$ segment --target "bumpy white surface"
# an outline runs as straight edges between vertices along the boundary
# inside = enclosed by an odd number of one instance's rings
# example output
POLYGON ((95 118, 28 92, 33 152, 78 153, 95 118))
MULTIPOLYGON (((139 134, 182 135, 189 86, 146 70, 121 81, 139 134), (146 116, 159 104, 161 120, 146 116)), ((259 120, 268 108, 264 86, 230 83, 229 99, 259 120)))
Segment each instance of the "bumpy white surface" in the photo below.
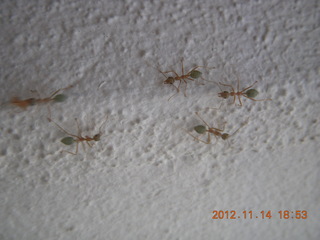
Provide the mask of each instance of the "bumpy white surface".
POLYGON ((263 239, 320 239, 319 222, 320 197, 319 184, 319 115, 320 111, 319 58, 319 5, 316 0, 231 1, 227 0, 179 1, 43 1, 1 0, 0 5, 1 107, 0 172, 0 240, 21 239, 263 239), (186 98, 181 93, 168 102, 167 100, 174 92, 173 87, 161 84, 164 78, 155 68, 160 67, 163 71, 174 69, 180 73, 182 56, 187 70, 196 65, 213 66, 217 68, 203 72, 206 80, 226 82, 235 85, 239 75, 241 87, 248 86, 258 79, 259 98, 273 98, 272 102, 255 102, 245 99, 242 109, 218 97, 219 87, 209 81, 202 85, 189 83, 186 98), (97 132, 106 115, 109 116, 100 142, 74 156, 59 152, 74 149, 59 142, 66 135, 46 119, 48 113, 45 105, 29 107, 25 112, 7 104, 11 97, 29 98, 35 96, 28 90, 37 90, 42 97, 75 82, 75 87, 64 92, 69 96, 67 102, 50 105, 53 119, 70 132, 77 133, 74 118, 78 118, 84 135, 91 136, 97 132), (232 133, 248 119, 248 123, 228 143, 221 140, 210 145, 195 142, 185 131, 201 123, 193 112, 199 111, 202 117, 215 127, 226 121, 225 131, 232 133), (258 212, 272 210, 272 219, 211 220, 213 210, 236 210, 239 215, 244 210, 258 212), (308 219, 279 219, 278 210, 308 210, 308 219), (221 104, 220 111, 207 108, 217 108, 221 104))

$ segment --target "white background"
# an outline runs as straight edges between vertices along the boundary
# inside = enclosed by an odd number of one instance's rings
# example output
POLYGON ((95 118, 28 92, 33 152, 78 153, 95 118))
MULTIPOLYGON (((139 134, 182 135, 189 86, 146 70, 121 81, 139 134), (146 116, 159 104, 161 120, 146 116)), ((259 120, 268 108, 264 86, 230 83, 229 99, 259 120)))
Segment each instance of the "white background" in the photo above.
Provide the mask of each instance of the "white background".
POLYGON ((319 187, 319 115, 320 111, 319 54, 319 3, 315 0, 233 1, 229 0, 177 1, 43 1, 1 0, 0 5, 1 108, 0 113, 0 239, 258 239, 320 239, 319 221, 320 194, 319 187), (165 78, 157 69, 164 71, 174 70, 181 74, 181 57, 186 71, 198 65, 216 68, 202 69, 205 85, 190 82, 187 86, 187 97, 183 97, 183 83, 180 94, 167 101, 176 92, 172 86, 163 84, 165 78), (61 151, 75 151, 75 146, 65 146, 59 140, 67 135, 47 120, 49 105, 52 119, 68 131, 77 134, 77 128, 74 118, 78 118, 83 135, 94 136, 107 115, 109 119, 101 129, 101 140, 85 150, 79 144, 79 153, 74 156, 61 151), (272 101, 258 102, 243 98, 243 107, 237 107, 232 102, 218 97, 219 87, 211 81, 222 82, 236 86, 238 77, 241 89, 258 81, 255 87, 260 93, 256 99, 272 98, 272 101), (193 127, 203 123, 195 114, 196 110, 212 127, 221 127, 226 121, 225 132, 231 133, 244 126, 227 141, 213 139, 210 145, 196 142, 185 131, 192 132, 193 127), (8 103, 15 96, 25 99, 39 96, 29 90, 36 90, 42 98, 48 97, 51 93, 75 83, 73 88, 63 91, 69 97, 65 102, 30 106, 24 111, 8 103), (308 210, 308 219, 281 219, 278 215, 279 210, 308 210), (214 210, 236 211, 239 219, 212 219, 214 210), (272 212, 272 219, 260 219, 262 210, 272 212), (254 219, 243 219, 243 210, 254 212, 254 219))

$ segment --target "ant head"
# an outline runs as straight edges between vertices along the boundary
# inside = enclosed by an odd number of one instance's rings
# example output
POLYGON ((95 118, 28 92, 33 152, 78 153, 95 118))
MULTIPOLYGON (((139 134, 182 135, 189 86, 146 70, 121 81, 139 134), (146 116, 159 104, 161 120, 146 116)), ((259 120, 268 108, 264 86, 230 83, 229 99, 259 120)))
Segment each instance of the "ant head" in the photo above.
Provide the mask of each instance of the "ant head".
POLYGON ((94 141, 100 141, 101 134, 100 133, 93 136, 94 141))
POLYGON ((223 140, 227 140, 229 138, 229 134, 227 133, 223 133, 221 136, 221 137, 223 140))
POLYGON ((175 81, 173 77, 168 77, 164 82, 164 84, 173 84, 174 82, 175 81))
POLYGON ((206 127, 202 125, 197 125, 199 126, 195 126, 194 129, 197 133, 202 134, 203 134, 207 131, 206 127))
POLYGON ((251 98, 255 98, 259 93, 256 89, 250 89, 246 91, 245 94, 247 97, 251 98))
POLYGON ((218 96, 223 98, 226 99, 230 96, 230 93, 228 91, 225 91, 218 93, 218 96))
POLYGON ((66 137, 62 139, 61 138, 61 142, 66 145, 72 145, 74 143, 74 139, 71 137, 66 137))
POLYGON ((195 70, 194 70, 190 72, 190 77, 196 79, 200 77, 201 77, 202 73, 202 72, 195 70))

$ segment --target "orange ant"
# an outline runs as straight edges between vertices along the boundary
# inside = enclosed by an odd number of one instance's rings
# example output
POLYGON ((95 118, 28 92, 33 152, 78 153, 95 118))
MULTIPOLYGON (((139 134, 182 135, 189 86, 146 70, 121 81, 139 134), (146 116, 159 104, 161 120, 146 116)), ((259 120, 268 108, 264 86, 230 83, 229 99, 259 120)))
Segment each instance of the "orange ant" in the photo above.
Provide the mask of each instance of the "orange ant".
POLYGON ((64 150, 61 152, 66 152, 71 154, 73 155, 77 155, 78 151, 78 146, 81 141, 82 145, 82 146, 85 151, 85 147, 84 142, 86 142, 89 147, 93 147, 92 143, 89 142, 94 141, 100 141, 101 135, 102 134, 101 131, 102 126, 105 124, 108 118, 108 116, 106 119, 101 125, 99 129, 99 133, 95 134, 93 137, 85 136, 86 137, 81 136, 81 132, 77 118, 75 118, 75 119, 77 126, 78 131, 78 135, 72 134, 68 132, 63 128, 55 122, 50 118, 48 118, 49 123, 50 122, 53 122, 56 126, 69 136, 70 137, 65 137, 61 139, 61 142, 66 145, 72 145, 75 141, 76 145, 76 150, 73 154, 73 152, 66 151, 64 150))
MULTIPOLYGON (((236 102, 236 97, 237 95, 240 105, 237 106, 242 106, 242 102, 240 96, 241 96, 245 97, 254 101, 268 101, 273 99, 253 99, 260 93, 255 89, 250 89, 258 82, 256 81, 250 86, 246 88, 245 88, 241 91, 239 91, 239 83, 240 81, 238 77, 237 76, 238 82, 237 87, 237 91, 236 93, 232 85, 226 84, 219 82, 220 85, 225 86, 231 88, 232 91, 231 92, 225 91, 223 91, 219 93, 218 94, 219 97, 226 99, 231 96, 232 97, 234 98, 233 102, 236 106, 235 100, 236 102)), ((219 85, 220 91, 221 89, 219 85)))
POLYGON ((211 139, 210 134, 213 134, 218 141, 219 136, 220 137, 224 140, 226 140, 237 133, 243 126, 247 124, 247 122, 242 126, 236 130, 233 134, 223 133, 226 122, 225 124, 224 122, 223 129, 213 128, 215 127, 210 127, 201 117, 197 111, 196 114, 200 119, 206 126, 202 125, 195 126, 194 129, 197 133, 202 134, 208 133, 207 141, 201 140, 200 138, 196 137, 187 131, 187 133, 195 139, 206 144, 210 144, 211 143, 211 139))
POLYGON ((66 95, 62 94, 58 94, 59 92, 70 88, 74 86, 75 85, 71 85, 65 88, 59 89, 52 93, 49 97, 40 99, 42 98, 35 99, 37 98, 31 98, 23 100, 22 100, 18 97, 13 97, 10 102, 12 104, 24 110, 29 106, 32 106, 38 104, 52 102, 63 102, 67 98, 66 95))
POLYGON ((180 89, 181 82, 183 81, 185 84, 184 96, 186 97, 187 84, 187 80, 193 81, 196 79, 201 78, 202 72, 201 72, 195 69, 202 68, 208 68, 204 66, 197 66, 193 68, 188 72, 185 75, 184 71, 183 58, 181 60, 181 75, 180 75, 176 72, 172 70, 173 71, 162 72, 161 70, 157 69, 159 72, 163 74, 166 79, 165 81, 164 79, 164 84, 170 84, 176 88, 177 92, 168 99, 168 101, 174 96, 179 93, 180 89), (173 73, 175 74, 174 78, 173 76, 168 77, 167 78, 166 73, 173 73), (179 81, 178 87, 177 88, 174 84, 175 81, 179 81))

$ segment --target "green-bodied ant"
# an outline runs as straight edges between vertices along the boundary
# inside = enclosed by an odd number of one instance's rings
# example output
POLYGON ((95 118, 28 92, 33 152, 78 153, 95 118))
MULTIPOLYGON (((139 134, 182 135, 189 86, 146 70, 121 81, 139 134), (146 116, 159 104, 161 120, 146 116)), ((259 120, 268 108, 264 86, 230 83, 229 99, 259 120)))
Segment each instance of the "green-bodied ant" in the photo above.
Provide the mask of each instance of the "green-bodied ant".
POLYGON ((211 142, 211 138, 210 134, 213 134, 218 141, 219 136, 222 140, 226 140, 237 133, 243 126, 247 124, 247 122, 242 126, 236 130, 233 134, 223 133, 224 129, 225 123, 222 129, 215 128, 210 126, 209 125, 206 121, 202 119, 198 112, 196 112, 196 114, 205 125, 198 125, 194 127, 194 130, 199 134, 203 134, 207 133, 207 141, 201 140, 200 138, 193 135, 187 131, 187 133, 195 139, 206 144, 210 144, 211 142))
POLYGON ((33 98, 25 99, 23 100, 18 97, 13 97, 10 102, 12 104, 24 110, 28 107, 34 105, 51 102, 62 102, 66 100, 67 96, 63 94, 58 94, 59 92, 73 87, 75 85, 71 85, 65 88, 59 89, 52 93, 49 97, 45 98, 33 98))
POLYGON ((100 141, 101 135, 102 134, 101 131, 102 126, 105 124, 108 118, 102 123, 99 129, 99 133, 96 134, 92 137, 86 136, 82 137, 81 132, 77 118, 75 119, 77 126, 78 131, 78 135, 72 134, 68 132, 63 128, 55 122, 50 118, 48 118, 49 123, 50 122, 53 122, 56 126, 69 136, 61 139, 61 142, 66 145, 71 145, 74 143, 76 143, 76 150, 73 154, 73 152, 66 151, 64 150, 61 152, 66 152, 72 154, 72 155, 76 155, 78 152, 78 146, 81 141, 84 150, 85 148, 84 142, 86 142, 89 147, 92 147, 92 143, 89 142, 96 141, 100 141))
POLYGON ((201 68, 203 68, 212 69, 204 66, 197 66, 191 69, 189 72, 185 73, 184 72, 183 57, 181 60, 181 75, 174 71, 173 70, 171 71, 162 72, 161 70, 157 69, 157 70, 165 76, 164 84, 170 84, 176 88, 177 92, 168 99, 168 101, 174 96, 179 93, 181 83, 184 82, 185 84, 184 96, 186 97, 187 84, 187 80, 194 81, 195 79, 202 78, 202 72, 201 72, 196 69, 201 68), (165 74, 167 73, 172 73, 176 76, 171 76, 169 77, 165 74), (178 87, 173 84, 177 81, 179 81, 178 87))
POLYGON ((218 94, 219 97, 226 99, 231 96, 232 97, 234 98, 233 102, 236 106, 236 98, 237 96, 240 104, 238 105, 241 106, 242 106, 241 96, 245 97, 254 101, 269 101, 273 99, 255 99, 255 98, 259 93, 257 90, 252 88, 257 82, 256 80, 251 86, 245 88, 241 91, 239 91, 239 83, 240 81, 238 77, 237 91, 236 93, 232 85, 226 84, 221 83, 219 82, 220 85, 225 86, 231 88, 232 91, 228 92, 229 91, 223 91, 219 93, 218 94))

